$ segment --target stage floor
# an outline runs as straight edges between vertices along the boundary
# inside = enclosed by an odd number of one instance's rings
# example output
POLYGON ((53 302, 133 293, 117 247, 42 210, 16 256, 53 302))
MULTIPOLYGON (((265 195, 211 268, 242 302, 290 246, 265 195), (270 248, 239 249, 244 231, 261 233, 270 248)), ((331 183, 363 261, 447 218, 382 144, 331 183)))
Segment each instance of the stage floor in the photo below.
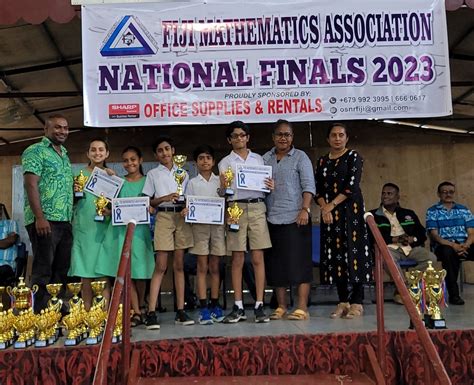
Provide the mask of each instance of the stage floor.
MULTIPOLYGON (((338 319, 334 320, 330 319, 329 315, 333 309, 337 300, 336 289, 318 288, 317 291, 312 291, 312 300, 314 304, 309 308, 311 319, 307 321, 292 321, 284 320, 274 321, 264 324, 258 324, 254 322, 253 311, 250 307, 246 308, 247 320, 236 324, 223 324, 183 326, 174 324, 174 313, 170 311, 160 314, 161 322, 161 330, 149 331, 142 325, 132 329, 132 341, 145 341, 200 337, 218 337, 269 336, 301 334, 340 333, 376 331, 376 306, 371 301, 375 293, 366 289, 366 297, 364 306, 365 316, 352 320, 338 319)), ((467 329, 474 329, 474 285, 465 284, 463 297, 467 304, 460 306, 451 305, 444 311, 447 327, 452 330, 467 329)), ((385 325, 387 330, 401 331, 408 330, 409 318, 404 306, 389 301, 393 292, 393 286, 387 285, 385 289, 386 300, 385 305, 385 325)), ((198 316, 198 310, 189 313, 197 322, 198 316)), ((228 308, 234 303, 229 295, 228 308)), ((172 305, 165 302, 167 308, 172 310, 172 305)), ((265 311, 270 312, 268 306, 265 311)), ((251 299, 246 302, 251 304, 251 299)))

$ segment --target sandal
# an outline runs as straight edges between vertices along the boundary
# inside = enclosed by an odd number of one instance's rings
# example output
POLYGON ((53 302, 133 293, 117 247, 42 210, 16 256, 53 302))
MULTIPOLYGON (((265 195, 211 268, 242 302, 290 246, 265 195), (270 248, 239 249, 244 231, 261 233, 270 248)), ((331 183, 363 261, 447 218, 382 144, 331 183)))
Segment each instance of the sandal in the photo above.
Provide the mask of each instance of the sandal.
POLYGON ((352 319, 356 317, 362 316, 364 311, 363 306, 360 304, 351 304, 350 307, 349 311, 347 313, 344 318, 348 319, 352 319))
POLYGON ((330 318, 334 319, 339 318, 346 316, 350 309, 350 304, 347 302, 342 302, 338 304, 335 310, 331 313, 330 318))
POLYGON ((135 327, 140 325, 143 324, 143 320, 141 315, 136 313, 135 313, 131 316, 130 323, 131 327, 135 327))
POLYGON ((294 311, 289 314, 288 313, 287 319, 289 320, 293 320, 302 321, 309 320, 310 316, 309 312, 299 309, 295 309, 294 311))
POLYGON ((280 320, 286 315, 287 311, 283 308, 279 306, 279 307, 272 312, 270 316, 270 320, 280 320))

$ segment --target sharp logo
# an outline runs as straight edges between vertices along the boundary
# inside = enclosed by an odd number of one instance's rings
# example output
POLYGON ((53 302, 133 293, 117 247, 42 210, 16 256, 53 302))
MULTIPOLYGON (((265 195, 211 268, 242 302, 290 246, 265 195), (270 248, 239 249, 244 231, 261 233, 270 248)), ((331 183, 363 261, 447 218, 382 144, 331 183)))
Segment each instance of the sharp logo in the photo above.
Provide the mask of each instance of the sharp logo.
POLYGON ((140 104, 109 104, 109 119, 135 119, 140 117, 140 104))
POLYGON ((106 57, 129 56, 135 56, 152 55, 157 52, 157 44, 151 35, 141 23, 137 17, 131 15, 127 15, 122 18, 111 30, 105 40, 100 52, 102 56, 106 57))

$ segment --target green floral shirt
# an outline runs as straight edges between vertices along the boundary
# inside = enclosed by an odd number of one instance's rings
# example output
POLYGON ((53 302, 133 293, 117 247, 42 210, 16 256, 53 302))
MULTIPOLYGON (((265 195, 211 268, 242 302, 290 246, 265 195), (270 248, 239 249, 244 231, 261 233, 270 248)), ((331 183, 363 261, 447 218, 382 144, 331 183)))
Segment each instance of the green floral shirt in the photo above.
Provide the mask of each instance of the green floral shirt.
MULTIPOLYGON (((52 221, 71 221, 73 204, 73 174, 67 150, 61 145, 61 156, 54 150, 52 142, 45 136, 41 141, 30 146, 22 153, 22 161, 23 173, 31 173, 40 177, 38 185, 41 206, 46 219, 52 221)), ((25 190, 24 218, 26 225, 33 223, 35 218, 30 206, 27 195, 25 190)))

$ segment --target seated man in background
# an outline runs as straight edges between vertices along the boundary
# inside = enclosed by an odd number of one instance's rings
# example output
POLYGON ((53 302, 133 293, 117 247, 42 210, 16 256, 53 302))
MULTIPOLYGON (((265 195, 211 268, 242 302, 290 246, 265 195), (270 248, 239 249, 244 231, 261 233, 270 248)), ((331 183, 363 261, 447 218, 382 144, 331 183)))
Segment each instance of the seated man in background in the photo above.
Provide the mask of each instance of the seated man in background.
MULTIPOLYGON (((0 286, 8 286, 13 284, 15 279, 15 275, 17 252, 18 228, 16 221, 11 220, 4 205, 0 203, 0 286)), ((4 294, 5 298, 0 298, 0 302, 4 302, 4 306, 9 302, 6 294, 4 294)))
MULTIPOLYGON (((392 256, 397 263, 402 260, 409 259, 415 260, 418 264, 414 267, 419 270, 425 270, 430 260, 434 262, 436 258, 424 245, 427 238, 425 229, 414 211, 409 209, 403 208, 399 205, 400 195, 400 191, 398 186, 392 183, 387 183, 382 187, 381 200, 381 206, 377 209, 370 211, 374 216, 375 221, 387 245, 392 256)), ((396 290, 394 297, 395 303, 403 304, 401 297, 396 290)), ((399 266, 400 273, 404 279, 404 274, 399 266)))
POLYGON ((462 259, 474 260, 474 218, 469 208, 454 201, 455 191, 455 185, 450 182, 443 182, 439 184, 437 191, 440 201, 427 210, 426 219, 427 230, 433 243, 435 254, 442 263, 443 268, 447 271, 446 280, 446 285, 449 296, 449 303, 455 305, 463 305, 464 301, 459 294, 459 288, 457 282, 461 260, 462 259))

